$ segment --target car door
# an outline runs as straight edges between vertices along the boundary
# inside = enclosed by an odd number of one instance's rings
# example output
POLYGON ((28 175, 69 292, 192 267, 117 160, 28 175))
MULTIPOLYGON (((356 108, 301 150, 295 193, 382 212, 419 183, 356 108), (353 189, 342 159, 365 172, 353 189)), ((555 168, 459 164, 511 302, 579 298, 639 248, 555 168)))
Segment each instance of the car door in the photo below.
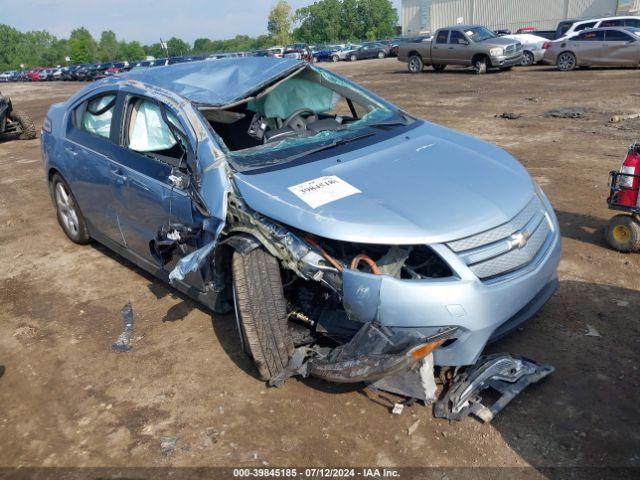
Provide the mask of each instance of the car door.
POLYGON ((447 64, 448 60, 448 44, 449 30, 439 30, 433 42, 431 54, 433 64, 447 64))
POLYGON ((638 66, 638 43, 634 37, 627 33, 620 30, 605 30, 605 50, 606 56, 603 60, 603 64, 611 66, 638 66))
MULTIPOLYGON (((149 97, 126 94, 122 100, 122 116, 118 159, 120 164, 118 172, 119 180, 115 186, 116 207, 126 247, 135 254, 160 268, 171 270, 179 258, 196 249, 195 240, 182 245, 175 255, 165 256, 158 246, 160 229, 171 225, 192 226, 194 222, 191 197, 186 187, 180 188, 170 179, 176 175, 189 177, 185 170, 180 168, 181 163, 185 167, 188 153, 195 151, 186 139, 186 135, 177 137, 175 131, 184 129, 174 112, 162 103, 149 97)), ((186 281, 199 289, 204 290, 202 275, 191 274, 186 281)))
POLYGON ((604 56, 604 32, 601 30, 589 30, 581 33, 566 42, 570 50, 575 54, 579 64, 582 65, 597 65, 602 64, 604 56))
POLYGON ((449 37, 448 44, 448 56, 449 58, 448 63, 457 64, 464 64, 470 62, 469 48, 470 42, 461 31, 452 30, 449 37))
POLYGON ((80 208, 88 223, 91 235, 99 233, 118 243, 123 245, 123 237, 119 228, 112 188, 113 174, 115 168, 112 159, 117 152, 115 139, 117 139, 116 119, 118 115, 117 106, 117 91, 107 91, 96 95, 76 105, 71 113, 63 146, 63 152, 65 168, 65 178, 78 202, 80 208))

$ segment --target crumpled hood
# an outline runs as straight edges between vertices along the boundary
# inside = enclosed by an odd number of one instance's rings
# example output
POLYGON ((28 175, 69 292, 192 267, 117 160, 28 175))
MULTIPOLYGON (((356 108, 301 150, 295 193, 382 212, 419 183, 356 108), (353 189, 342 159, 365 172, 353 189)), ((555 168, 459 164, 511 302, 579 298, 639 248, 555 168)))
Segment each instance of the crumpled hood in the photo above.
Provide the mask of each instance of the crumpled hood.
POLYGON ((475 234, 509 221, 529 202, 534 193, 533 182, 524 168, 504 150, 480 140, 431 124, 425 123, 408 132, 384 141, 334 157, 257 174, 235 174, 235 183, 239 192, 250 207, 278 221, 301 230, 332 239, 364 243, 391 244, 441 243, 475 234), (322 203, 322 193, 304 201, 293 193, 289 188, 328 175, 348 184, 340 187, 349 195, 317 206, 318 197, 322 203))

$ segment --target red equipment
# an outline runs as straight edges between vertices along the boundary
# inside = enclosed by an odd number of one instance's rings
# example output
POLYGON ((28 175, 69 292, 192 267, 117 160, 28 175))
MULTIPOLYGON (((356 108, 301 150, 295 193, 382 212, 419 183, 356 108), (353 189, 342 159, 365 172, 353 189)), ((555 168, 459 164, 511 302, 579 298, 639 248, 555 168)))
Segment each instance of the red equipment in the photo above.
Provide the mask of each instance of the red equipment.
POLYGON ((622 206, 634 208, 638 206, 638 200, 640 185, 640 143, 636 143, 630 147, 629 151, 620 171, 621 175, 618 181, 619 190, 616 195, 615 203, 622 206))

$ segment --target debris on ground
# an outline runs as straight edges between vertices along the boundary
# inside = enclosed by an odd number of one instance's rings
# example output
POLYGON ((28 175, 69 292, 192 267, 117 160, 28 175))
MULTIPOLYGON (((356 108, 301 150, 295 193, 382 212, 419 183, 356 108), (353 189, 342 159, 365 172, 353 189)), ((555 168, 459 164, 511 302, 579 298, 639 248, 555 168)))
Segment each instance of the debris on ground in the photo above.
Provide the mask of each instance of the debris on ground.
POLYGON ((632 114, 622 114, 614 115, 610 118, 610 122, 613 123, 619 123, 626 120, 631 120, 640 118, 640 113, 634 113, 632 114))
POLYGON ((419 425, 420 421, 420 419, 419 419, 409 426, 407 432, 408 436, 411 436, 417 429, 419 425))
POLYGON ((210 439, 212 443, 217 443, 220 432, 215 428, 211 427, 207 427, 205 430, 206 436, 210 439))
POLYGON ((601 337, 601 335, 592 325, 588 324, 587 325, 587 330, 585 334, 584 333, 585 336, 596 337, 601 337))
POLYGON ((441 399, 434 404, 434 415, 438 418, 459 421, 471 414, 488 424, 506 405, 529 385, 535 383, 549 375, 555 370, 553 366, 545 364, 540 364, 520 356, 505 354, 495 354, 481 357, 475 365, 469 367, 454 378, 452 383, 441 399), (484 405, 481 393, 489 387, 502 395, 490 406, 484 405))
POLYGON ((498 115, 495 115, 496 118, 508 119, 509 120, 514 120, 518 119, 522 117, 522 114, 518 113, 510 112, 504 112, 498 115))
POLYGON ((116 342, 112 345, 112 349, 118 353, 130 351, 130 338, 133 331, 134 321, 134 317, 131 302, 129 302, 121 309, 121 316, 123 324, 123 330, 116 342))
POLYGON ((171 455, 175 449, 177 444, 177 438, 173 437, 164 436, 160 438, 160 446, 162 454, 166 456, 171 455))
POLYGON ((404 404, 402 403, 395 403, 392 408, 391 413, 394 415, 401 415, 404 409, 404 404))
POLYGON ((549 110, 544 113, 543 116, 549 118, 559 118, 576 119, 581 118, 587 113, 587 109, 582 107, 562 107, 555 109, 549 110))

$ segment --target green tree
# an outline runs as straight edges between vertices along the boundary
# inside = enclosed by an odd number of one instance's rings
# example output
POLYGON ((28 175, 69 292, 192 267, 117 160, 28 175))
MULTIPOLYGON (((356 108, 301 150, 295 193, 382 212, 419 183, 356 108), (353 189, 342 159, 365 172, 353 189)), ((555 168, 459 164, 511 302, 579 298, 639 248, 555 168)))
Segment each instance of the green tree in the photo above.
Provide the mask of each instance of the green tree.
POLYGON ((118 42, 115 34, 112 30, 102 31, 98 46, 98 59, 103 62, 117 59, 119 55, 120 44, 118 42))
POLYGON ((93 61, 96 57, 97 46, 89 31, 83 27, 81 27, 72 31, 68 43, 71 60, 72 63, 85 63, 93 61))
POLYGON ((395 27, 398 21, 397 11, 389 0, 359 0, 357 4, 358 17, 362 23, 362 37, 371 40, 383 38, 391 36, 395 34, 395 27))
POLYGON ((193 48, 193 53, 205 53, 213 51, 212 48, 212 43, 210 39, 204 38, 199 38, 194 41, 193 48))
POLYGON ((22 63, 28 63, 27 59, 21 58, 23 51, 20 47, 23 40, 24 34, 13 28, 7 25, 0 24, 0 71, 17 68, 22 63))
POLYGON ((268 18, 267 30, 274 39, 275 42, 283 45, 289 43, 293 21, 294 19, 292 9, 288 2, 284 0, 279 0, 277 4, 270 10, 268 18))
POLYGON ((300 40, 310 43, 319 43, 336 42, 341 39, 341 13, 342 5, 340 0, 322 0, 305 7, 301 8, 296 11, 295 18, 299 25, 295 32, 295 37, 300 40))
POLYGON ((165 56, 166 54, 165 50, 164 49, 160 43, 155 43, 151 45, 145 45, 143 48, 147 56, 152 56, 156 58, 160 58, 165 56))
POLYGON ((142 60, 146 57, 145 51, 141 44, 137 41, 126 42, 124 41, 120 43, 119 54, 119 59, 123 60, 132 61, 137 61, 142 60))
POLYGON ((170 56, 180 56, 185 55, 189 53, 191 49, 189 44, 182 40, 175 37, 171 37, 167 42, 167 48, 170 56))

